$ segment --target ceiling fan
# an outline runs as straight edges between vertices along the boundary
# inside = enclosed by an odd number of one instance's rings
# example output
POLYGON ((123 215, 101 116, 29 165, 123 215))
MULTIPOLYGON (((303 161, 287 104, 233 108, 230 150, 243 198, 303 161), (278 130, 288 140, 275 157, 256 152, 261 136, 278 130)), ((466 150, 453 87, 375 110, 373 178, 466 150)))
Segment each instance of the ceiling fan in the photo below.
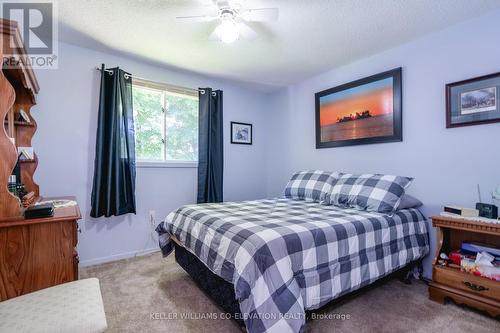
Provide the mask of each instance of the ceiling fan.
POLYGON ((250 40, 254 39, 258 34, 245 23, 250 22, 256 22, 277 21, 279 13, 278 8, 246 8, 244 0, 204 0, 208 5, 206 9, 206 14, 202 15, 186 16, 175 17, 180 20, 194 22, 205 22, 218 21, 220 22, 210 36, 208 40, 219 40, 225 43, 231 43, 237 40, 241 37, 250 40))

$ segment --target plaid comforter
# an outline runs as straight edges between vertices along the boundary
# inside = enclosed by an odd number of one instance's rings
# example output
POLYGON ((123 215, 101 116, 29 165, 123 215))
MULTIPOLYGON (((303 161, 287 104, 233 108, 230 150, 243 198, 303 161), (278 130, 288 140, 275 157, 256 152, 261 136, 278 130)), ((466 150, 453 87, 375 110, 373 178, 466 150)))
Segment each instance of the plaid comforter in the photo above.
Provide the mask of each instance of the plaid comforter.
POLYGON ((252 333, 265 332, 304 332, 305 316, 304 309, 316 309, 337 297, 369 284, 381 277, 427 254, 429 250, 427 228, 424 216, 416 209, 401 210, 391 215, 321 205, 317 203, 287 199, 270 199, 265 200, 211 204, 185 205, 173 212, 157 228, 160 246, 165 256, 175 248, 168 237, 173 235, 216 274, 233 284, 248 331, 252 333))

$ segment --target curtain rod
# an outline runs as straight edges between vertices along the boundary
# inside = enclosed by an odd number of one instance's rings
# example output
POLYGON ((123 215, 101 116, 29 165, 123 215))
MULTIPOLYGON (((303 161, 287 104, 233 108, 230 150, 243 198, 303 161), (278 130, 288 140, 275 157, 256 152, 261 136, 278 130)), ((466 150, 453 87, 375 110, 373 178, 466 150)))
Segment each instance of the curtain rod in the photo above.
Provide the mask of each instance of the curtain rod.
MULTIPOLYGON (((106 72, 111 75, 113 75, 113 71, 112 70, 104 69, 104 72, 106 72)), ((133 75, 126 73, 124 75, 125 79, 127 79, 133 75)), ((101 71, 102 71, 102 69, 98 67, 95 67, 96 70, 101 71)))
MULTIPOLYGON (((205 94, 205 90, 200 88, 196 89, 178 86, 175 86, 182 89, 194 91, 198 91, 202 94, 205 94)), ((146 81, 153 83, 157 83, 153 81, 145 78, 138 77, 134 75, 125 74, 127 79, 127 76, 130 76, 134 78, 139 80, 146 81)), ((111 75, 113 74, 113 71, 112 70, 104 69, 104 71, 111 75)), ((100 71, 103 70, 99 67, 95 67, 96 70, 100 71)), ((212 95, 214 96, 217 94, 214 92, 212 92, 212 95)))

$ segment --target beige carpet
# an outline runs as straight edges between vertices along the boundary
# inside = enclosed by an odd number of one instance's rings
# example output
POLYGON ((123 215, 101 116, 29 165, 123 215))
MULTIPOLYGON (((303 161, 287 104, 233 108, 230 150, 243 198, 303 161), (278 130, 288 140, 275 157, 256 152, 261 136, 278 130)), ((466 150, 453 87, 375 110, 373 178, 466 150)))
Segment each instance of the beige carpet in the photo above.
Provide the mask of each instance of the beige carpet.
MULTIPOLYGON (((164 260, 159 253, 81 269, 81 278, 92 277, 99 277, 110 332, 242 332, 232 320, 220 319, 221 310, 201 291, 197 287, 187 274, 174 262, 173 255, 164 260), (219 318, 201 320, 202 316, 214 316, 215 313, 219 318)), ((326 313, 349 315, 351 319, 318 319, 307 323, 307 332, 463 332, 500 332, 500 322, 475 311, 449 303, 443 306, 428 300, 426 284, 414 281, 411 285, 405 285, 396 280, 392 280, 361 294, 327 311, 326 313)))

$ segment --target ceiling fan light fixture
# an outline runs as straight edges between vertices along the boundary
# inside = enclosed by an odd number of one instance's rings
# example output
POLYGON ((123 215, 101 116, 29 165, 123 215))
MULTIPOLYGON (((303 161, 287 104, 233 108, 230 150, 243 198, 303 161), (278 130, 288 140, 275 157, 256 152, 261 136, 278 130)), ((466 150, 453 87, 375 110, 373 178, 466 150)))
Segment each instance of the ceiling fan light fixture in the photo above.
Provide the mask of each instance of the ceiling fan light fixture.
POLYGON ((224 43, 230 43, 234 42, 239 39, 240 33, 240 25, 236 23, 233 19, 223 19, 220 25, 216 28, 215 32, 218 38, 224 43))

